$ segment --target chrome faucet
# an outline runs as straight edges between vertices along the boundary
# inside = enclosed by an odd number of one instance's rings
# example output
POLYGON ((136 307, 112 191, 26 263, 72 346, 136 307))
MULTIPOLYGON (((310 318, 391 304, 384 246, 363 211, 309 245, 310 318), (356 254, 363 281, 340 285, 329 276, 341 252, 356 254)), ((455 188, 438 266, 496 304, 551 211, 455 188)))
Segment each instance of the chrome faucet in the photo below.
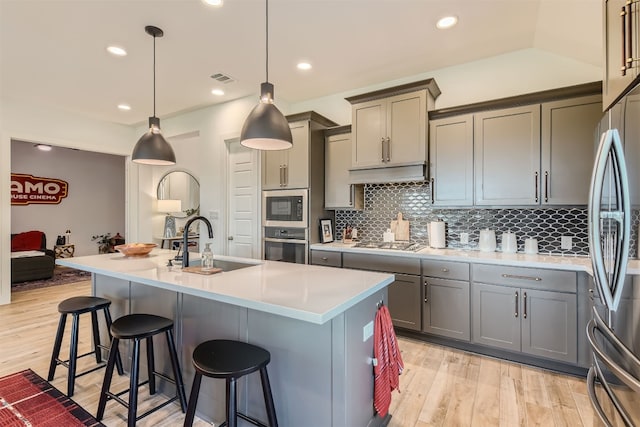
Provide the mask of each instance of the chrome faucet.
POLYGON ((189 260, 188 241, 189 229, 192 223, 198 220, 202 221, 207 225, 209 238, 213 239, 213 229, 211 224, 208 219, 203 216, 197 216, 188 220, 185 225, 183 235, 183 249, 182 264, 183 268, 189 266, 189 260))

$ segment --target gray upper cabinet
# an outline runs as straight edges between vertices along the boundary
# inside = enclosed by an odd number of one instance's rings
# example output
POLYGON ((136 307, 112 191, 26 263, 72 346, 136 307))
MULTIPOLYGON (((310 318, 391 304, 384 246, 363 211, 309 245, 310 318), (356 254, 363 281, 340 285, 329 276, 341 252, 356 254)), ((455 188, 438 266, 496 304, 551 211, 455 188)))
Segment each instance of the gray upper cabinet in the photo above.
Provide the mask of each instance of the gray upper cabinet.
POLYGON ((540 201, 540 104, 477 113, 474 118, 475 170, 475 205, 537 205, 540 201))
POLYGON ((541 203, 550 205, 559 204, 567 204, 586 205, 588 200, 589 187, 594 158, 594 132, 602 114, 601 96, 589 96, 542 104, 541 169, 541 203))
POLYGON ((363 209, 364 202, 363 185, 349 184, 349 170, 351 167, 351 132, 327 135, 325 142, 325 209, 363 209))
POLYGON ((309 174, 308 170, 309 146, 309 125, 308 121, 289 123, 293 139, 293 144, 292 148, 285 150, 263 151, 263 189, 304 188, 309 187, 309 174))
POLYGON ((473 205, 473 114, 458 116, 430 121, 429 133, 430 143, 430 183, 432 204, 439 206, 466 206, 473 205))
POLYGON ((293 140, 292 148, 284 150, 262 151, 262 190, 304 188, 309 188, 313 187, 324 193, 324 130, 328 127, 336 126, 336 123, 312 111, 287 116, 293 140))
POLYGON ((352 168, 366 168, 383 167, 422 163, 426 162, 426 118, 427 98, 426 89, 414 92, 371 101, 353 105, 352 114, 353 125, 352 160, 352 168))
POLYGON ((603 84, 603 107, 607 109, 629 89, 633 86, 635 81, 639 74, 640 63, 637 59, 640 53, 639 44, 639 31, 637 13, 637 3, 625 0, 605 0, 604 5, 604 34, 605 62, 603 84))

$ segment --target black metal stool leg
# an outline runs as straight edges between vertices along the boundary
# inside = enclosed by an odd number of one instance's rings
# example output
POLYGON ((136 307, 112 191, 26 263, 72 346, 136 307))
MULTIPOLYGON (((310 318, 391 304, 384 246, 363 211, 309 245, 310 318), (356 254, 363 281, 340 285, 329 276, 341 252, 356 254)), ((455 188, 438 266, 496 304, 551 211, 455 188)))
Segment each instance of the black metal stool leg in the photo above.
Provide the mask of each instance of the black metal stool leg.
POLYGON ((135 427, 136 421, 138 392, 139 372, 140 346, 140 339, 135 337, 133 346, 132 363, 130 377, 130 385, 128 407, 128 427, 135 427))
POLYGON ((171 329, 166 331, 166 337, 169 350, 172 367, 174 375, 174 379, 176 388, 176 393, 179 399, 183 413, 187 408, 186 396, 183 379, 180 368, 179 369, 178 357, 173 336, 173 333, 171 329))
POLYGON ((226 380, 227 394, 227 417, 228 427, 237 427, 237 403, 236 382, 235 378, 229 378, 226 380))
POLYGON ((73 397, 77 365, 78 339, 79 331, 79 315, 74 313, 72 320, 72 327, 70 347, 69 358, 68 366, 69 366, 67 390, 67 394, 69 397, 73 397))
POLYGON ((112 338, 111 345, 108 360, 105 373, 103 384, 100 395, 96 418, 99 422, 103 417, 106 405, 108 394, 110 387, 112 379, 113 371, 116 360, 116 355, 118 355, 118 348, 119 340, 116 338, 112 338))
MULTIPOLYGON (((105 317, 107 329, 109 331, 109 335, 112 340, 111 333, 111 329, 112 319, 110 313, 109 307, 105 307, 103 310, 105 317)), ((124 372, 120 353, 118 348, 116 348, 116 365, 118 373, 120 376, 124 375, 124 372)))
POLYGON ((102 362, 102 357, 100 347, 101 342, 100 339, 100 334, 98 326, 98 320, 96 311, 91 311, 91 316, 93 336, 93 342, 96 361, 98 364, 102 362))
POLYGON ((58 364, 57 360, 59 357, 62 341, 63 336, 66 324, 67 314, 61 314, 60 317, 57 331, 53 349, 50 364, 47 380, 51 382, 54 378, 56 368, 58 364))
POLYGON ((150 395, 154 395, 156 392, 155 370, 154 357, 153 341, 152 337, 146 337, 147 357, 147 363, 148 379, 149 391, 150 395))
POLYGON ((274 403, 273 398, 271 391, 270 383, 266 367, 260 369, 260 374, 262 387, 267 414, 270 427, 278 427, 274 403))
POLYGON ((200 387, 201 385, 202 375, 196 371, 194 378, 188 406, 183 427, 191 427, 193 423, 197 406, 197 402, 198 400, 200 387))

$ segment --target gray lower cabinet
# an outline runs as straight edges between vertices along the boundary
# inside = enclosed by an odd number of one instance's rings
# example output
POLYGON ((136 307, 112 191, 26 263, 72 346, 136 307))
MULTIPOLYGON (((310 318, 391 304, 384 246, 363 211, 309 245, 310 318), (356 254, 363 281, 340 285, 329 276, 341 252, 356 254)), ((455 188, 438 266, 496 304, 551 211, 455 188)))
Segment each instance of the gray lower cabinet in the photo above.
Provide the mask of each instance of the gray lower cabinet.
POLYGON ((360 254, 345 252, 342 260, 344 268, 348 268, 395 273, 396 279, 388 288, 388 306, 394 326, 412 330, 420 331, 422 324, 421 320, 422 312, 421 277, 421 267, 419 258, 365 254, 360 254))
POLYGON ((469 280, 470 276, 468 263, 435 260, 422 260, 423 286, 423 315, 422 330, 427 333, 466 341, 470 341, 470 303, 469 280))
POLYGON ((504 349, 552 359, 573 364, 577 364, 577 316, 576 274, 571 272, 509 267, 474 265, 472 292, 473 320, 473 342, 504 349), (479 283, 494 280, 495 284, 479 283), (525 284, 530 287, 519 286, 525 284))

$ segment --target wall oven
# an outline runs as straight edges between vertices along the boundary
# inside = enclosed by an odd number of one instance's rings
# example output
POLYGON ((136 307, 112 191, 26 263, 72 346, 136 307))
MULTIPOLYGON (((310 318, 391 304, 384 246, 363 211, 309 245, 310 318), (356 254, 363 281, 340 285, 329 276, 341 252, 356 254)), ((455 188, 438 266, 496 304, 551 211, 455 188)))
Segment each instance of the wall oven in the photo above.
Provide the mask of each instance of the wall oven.
POLYGON ((308 189, 295 189, 293 190, 281 190, 263 191, 263 226, 268 227, 287 227, 308 228, 308 202, 307 204, 308 193, 308 189))
POLYGON ((264 227, 264 259, 269 260, 305 264, 307 263, 308 243, 307 228, 264 227))

